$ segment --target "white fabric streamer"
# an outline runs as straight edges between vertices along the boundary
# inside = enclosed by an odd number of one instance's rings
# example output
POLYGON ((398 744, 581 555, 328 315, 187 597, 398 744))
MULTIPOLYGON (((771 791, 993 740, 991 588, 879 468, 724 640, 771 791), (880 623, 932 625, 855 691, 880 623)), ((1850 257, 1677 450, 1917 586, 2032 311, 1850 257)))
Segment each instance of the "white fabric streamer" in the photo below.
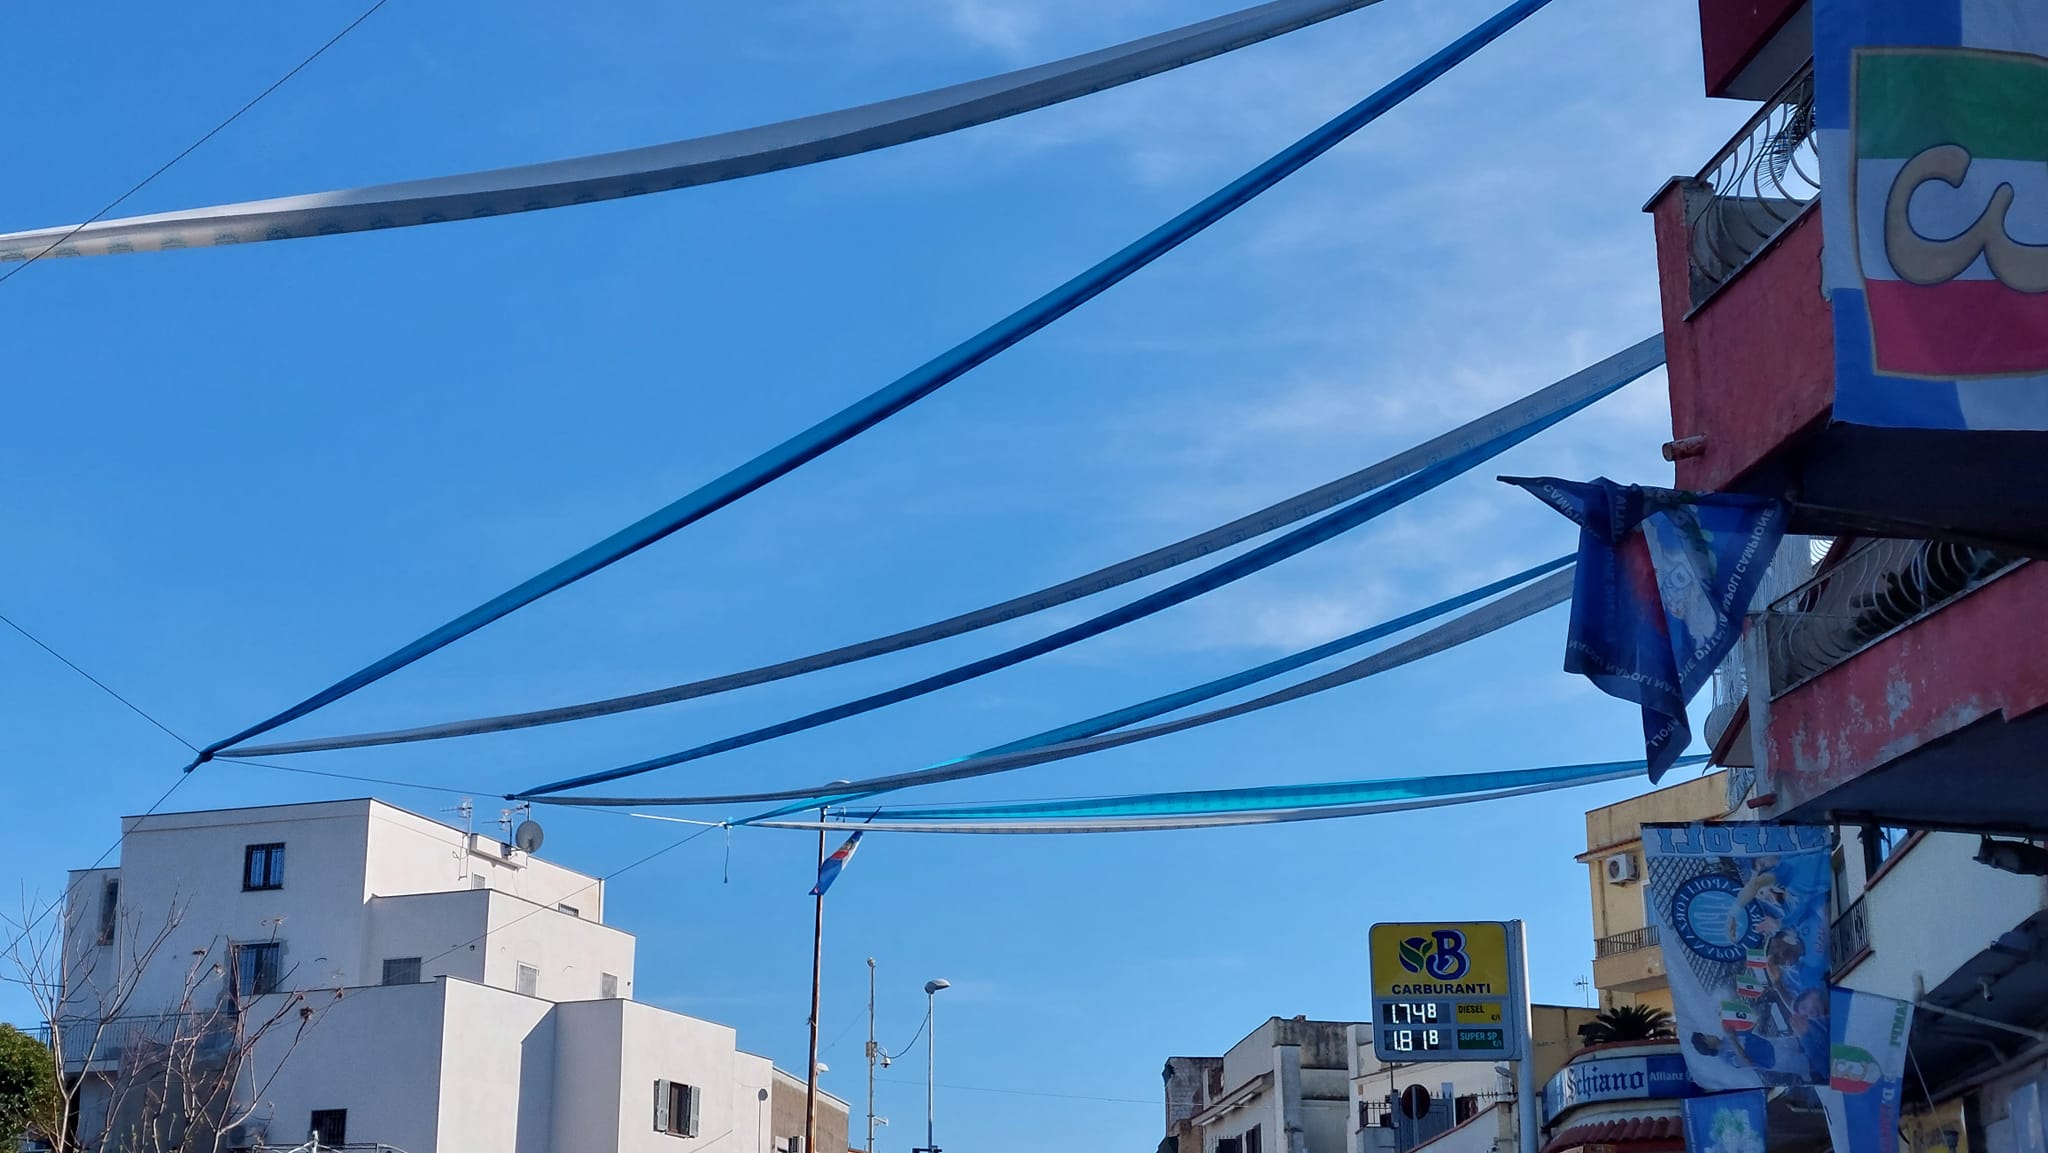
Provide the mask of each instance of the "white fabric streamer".
POLYGON ((1370 5, 1379 0, 1278 0, 1092 53, 924 93, 757 127, 620 152, 423 180, 201 208, 0 235, 0 261, 182 249, 346 233, 487 217, 641 195, 753 176, 871 151, 977 126, 1136 81, 1250 45, 1370 5))

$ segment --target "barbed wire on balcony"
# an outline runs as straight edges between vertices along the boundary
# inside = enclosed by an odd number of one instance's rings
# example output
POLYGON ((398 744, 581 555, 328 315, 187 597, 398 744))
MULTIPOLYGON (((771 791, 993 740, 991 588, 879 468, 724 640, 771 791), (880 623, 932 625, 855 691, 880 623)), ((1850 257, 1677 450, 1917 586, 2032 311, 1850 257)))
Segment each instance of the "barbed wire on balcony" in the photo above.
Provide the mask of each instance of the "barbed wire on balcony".
POLYGON ((1820 195, 1820 172, 1815 133, 1813 71, 1810 63, 1788 81, 1701 172, 1697 180, 1709 194, 1694 207, 1689 218, 1693 302, 1704 302, 1771 242, 1820 195))

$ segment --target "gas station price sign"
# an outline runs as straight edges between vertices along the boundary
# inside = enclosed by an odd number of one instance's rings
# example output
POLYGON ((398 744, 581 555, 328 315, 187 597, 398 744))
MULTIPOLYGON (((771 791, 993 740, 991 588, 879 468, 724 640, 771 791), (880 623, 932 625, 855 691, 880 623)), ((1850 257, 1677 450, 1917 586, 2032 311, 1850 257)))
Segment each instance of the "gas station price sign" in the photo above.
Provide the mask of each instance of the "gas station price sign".
POLYGON ((1370 928, 1370 949, 1375 1053, 1384 1061, 1429 1060, 1498 1061, 1520 1059, 1526 1052, 1525 999, 1518 942, 1500 922, 1446 922, 1442 923, 1381 923, 1370 928))

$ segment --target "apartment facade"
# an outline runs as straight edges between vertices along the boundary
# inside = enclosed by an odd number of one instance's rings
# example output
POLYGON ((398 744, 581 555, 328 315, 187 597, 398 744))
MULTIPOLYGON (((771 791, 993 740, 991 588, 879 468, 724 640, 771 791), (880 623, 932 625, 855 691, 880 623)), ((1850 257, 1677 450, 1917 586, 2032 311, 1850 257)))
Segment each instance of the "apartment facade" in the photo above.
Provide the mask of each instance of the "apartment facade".
MULTIPOLYGON (((462 830, 371 799, 127 818, 117 866, 73 873, 64 938, 63 1005, 54 1022, 67 1074, 80 1085, 76 1127, 87 1148, 114 1147, 153 1087, 227 1064, 228 1148, 293 1147, 316 1135, 323 1145, 384 1146, 410 1153, 488 1148, 537 1153, 563 1149, 677 1153, 714 1147, 763 1153, 792 1147, 770 1120, 776 1073, 768 1059, 739 1050, 733 1029, 633 1001, 634 937, 604 922, 604 882, 538 857, 493 836, 462 830)), ((845 1149, 846 1105, 827 1099, 828 1127, 845 1149)))
MULTIPOLYGON (((1426 1148, 1435 1153, 1503 1153, 1516 1147, 1513 1070, 1490 1062, 1384 1061, 1373 1050, 1375 1030, 1370 1023, 1269 1018, 1220 1057, 1172 1057, 1165 1066, 1166 1136, 1159 1147, 1166 1153, 1409 1153, 1426 1148), (1429 1096, 1427 1109, 1411 1117, 1400 1106, 1402 1095, 1417 1086, 1429 1096)), ((1538 1005, 1532 1010, 1533 1057, 1538 1084, 1558 1069, 1576 1045, 1577 1030, 1592 1020, 1591 1009, 1538 1005)))
MULTIPOLYGON (((1868 339, 1837 339, 1870 324, 1859 294, 1829 298, 1844 252, 1824 254, 1821 200, 1844 193, 1824 186, 1815 65, 1815 7, 1834 19, 1855 18, 1858 5, 1757 0, 1699 6, 1706 95, 1761 102, 1748 122, 1693 175, 1674 177, 1651 199, 1672 411, 1672 439, 1663 447, 1681 489, 1758 493, 1791 501, 1793 530, 1816 535, 1805 556, 1778 556, 1772 585, 1755 599, 1742 648, 1718 678, 1708 734, 1717 764, 1729 767, 1731 818, 1834 826, 1834 983, 1914 1003, 1903 1131, 1913 1148, 2035 1153, 2046 1147, 2043 1096, 2048 1093, 2048 942, 2041 838, 2048 835, 2048 665, 2039 643, 2048 590, 2048 500, 2048 434, 2019 427, 1973 428, 1967 413, 1927 414, 1891 427, 1842 419, 1846 382, 1874 376, 1868 339)), ((2048 25, 2030 17, 1985 26, 1993 6, 1928 2, 1913 11, 1960 18, 1963 34, 1929 42, 1947 49, 1987 34, 2010 61, 2048 66, 2048 25)), ((2042 333, 1980 313, 1952 318, 1943 339, 1965 345, 2011 336, 2038 357, 2042 333)), ((1920 385, 1894 374, 1890 384, 1934 404, 1960 404, 1964 386, 1928 376, 1920 385)), ((2028 121, 2030 109, 1992 102, 1978 114, 2028 121)), ((1970 388, 2033 390, 2017 376, 2002 385, 1971 379, 1970 388)), ((1910 221, 1914 191, 1899 203, 1910 221)))
POLYGON ((1593 980, 1602 1010, 1640 1003, 1670 1012, 1673 1006, 1656 929, 1645 905, 1646 893, 1641 827, 1646 823, 1719 820, 1729 812, 1726 771, 1697 777, 1586 812, 1586 850, 1576 858, 1588 867, 1594 937, 1593 980))

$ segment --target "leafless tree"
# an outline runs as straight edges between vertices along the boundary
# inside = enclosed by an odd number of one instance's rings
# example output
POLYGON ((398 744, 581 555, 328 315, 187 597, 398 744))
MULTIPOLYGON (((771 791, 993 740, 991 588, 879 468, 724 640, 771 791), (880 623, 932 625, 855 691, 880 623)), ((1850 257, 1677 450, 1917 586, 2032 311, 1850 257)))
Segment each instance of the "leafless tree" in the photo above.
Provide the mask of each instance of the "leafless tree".
POLYGON ((165 975, 180 963, 169 951, 194 936, 180 933, 185 909, 176 899, 158 920, 121 913, 93 922, 75 901, 60 909, 24 900, 21 924, 8 926, 13 943, 0 959, 29 991, 45 1019, 59 1086, 52 1116, 37 1123, 35 1137, 61 1153, 221 1153, 251 1146, 259 1139, 251 1131, 273 1080, 326 1010, 343 995, 339 989, 290 989, 290 973, 277 974, 276 991, 239 989, 236 945, 214 936, 192 947, 175 981, 165 975), (258 1046, 273 1036, 284 1044, 268 1045, 261 1066, 253 1059, 258 1046))

